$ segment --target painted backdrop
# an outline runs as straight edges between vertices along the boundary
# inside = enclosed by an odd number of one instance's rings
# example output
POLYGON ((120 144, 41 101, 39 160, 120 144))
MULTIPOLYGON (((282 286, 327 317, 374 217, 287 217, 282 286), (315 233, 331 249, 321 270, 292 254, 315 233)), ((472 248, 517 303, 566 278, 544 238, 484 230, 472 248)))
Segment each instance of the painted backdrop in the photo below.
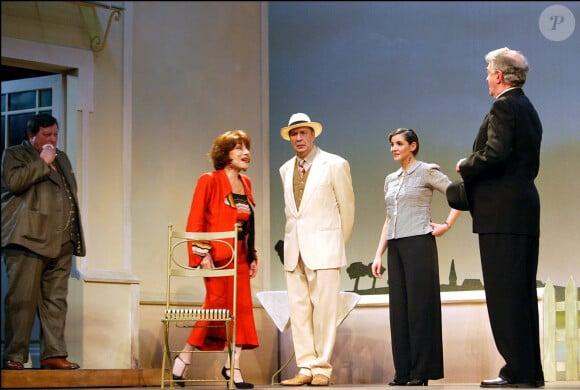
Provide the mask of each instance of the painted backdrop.
MULTIPOLYGON (((556 285, 565 285, 571 275, 580 283, 580 209, 578 202, 580 191, 580 71, 580 2, 269 2, 270 140, 271 186, 271 233, 272 289, 285 289, 283 269, 275 246, 283 237, 284 216, 282 191, 278 168, 293 155, 290 144, 280 138, 279 132, 293 112, 305 112, 325 127, 317 142, 323 149, 343 156, 350 161, 356 200, 356 218, 353 234, 347 248, 350 269, 342 274, 342 289, 381 292, 387 287, 386 277, 376 282, 365 272, 374 255, 385 214, 382 188, 386 174, 399 168, 389 153, 386 134, 397 127, 410 127, 417 131, 420 141, 419 160, 439 164, 444 172, 455 180, 455 163, 470 152, 475 135, 492 102, 487 86, 484 56, 488 51, 505 46, 522 51, 528 59, 531 68, 524 90, 536 107, 544 126, 540 174, 537 180, 542 204, 541 246, 538 279, 544 283, 549 277, 556 285)), ((465 212, 451 231, 438 240, 442 289, 478 289, 482 279, 476 235, 471 232, 471 217, 465 212)), ((435 194, 433 206, 434 221, 443 222, 448 210, 443 194, 435 194)))

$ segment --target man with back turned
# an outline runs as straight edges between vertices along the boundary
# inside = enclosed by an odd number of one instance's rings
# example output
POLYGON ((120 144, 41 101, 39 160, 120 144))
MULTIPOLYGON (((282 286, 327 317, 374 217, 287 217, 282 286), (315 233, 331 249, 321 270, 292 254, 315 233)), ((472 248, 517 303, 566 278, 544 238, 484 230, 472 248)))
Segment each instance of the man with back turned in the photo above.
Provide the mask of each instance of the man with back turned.
POLYGON ((458 162, 456 169, 463 178, 473 221, 473 232, 478 234, 483 277, 490 323, 496 346, 506 363, 501 369, 497 378, 481 381, 481 387, 543 387, 544 383, 540 352, 536 279, 539 249, 540 199, 534 182, 539 170, 540 148, 542 136, 542 126, 536 110, 522 90, 529 69, 527 60, 521 52, 502 47, 486 54, 488 91, 494 100, 490 111, 484 119, 475 140, 472 154, 458 162))

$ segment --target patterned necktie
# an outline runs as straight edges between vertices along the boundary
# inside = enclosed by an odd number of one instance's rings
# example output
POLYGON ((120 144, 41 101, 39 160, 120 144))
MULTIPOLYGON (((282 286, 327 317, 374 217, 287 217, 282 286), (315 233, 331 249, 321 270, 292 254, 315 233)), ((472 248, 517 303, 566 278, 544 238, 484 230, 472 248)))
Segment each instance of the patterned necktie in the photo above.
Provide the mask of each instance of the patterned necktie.
POLYGON ((306 172, 305 164, 305 160, 300 160, 298 164, 300 170, 301 176, 304 176, 306 172))

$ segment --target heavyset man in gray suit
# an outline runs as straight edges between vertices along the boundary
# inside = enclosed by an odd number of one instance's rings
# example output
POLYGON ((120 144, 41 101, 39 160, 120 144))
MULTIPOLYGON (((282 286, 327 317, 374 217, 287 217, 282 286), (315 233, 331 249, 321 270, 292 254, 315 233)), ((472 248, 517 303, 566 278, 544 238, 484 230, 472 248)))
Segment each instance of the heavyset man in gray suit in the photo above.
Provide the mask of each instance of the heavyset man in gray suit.
POLYGON ((73 255, 85 256, 85 247, 77 197, 77 185, 70 161, 62 150, 57 149, 58 124, 55 118, 47 114, 39 114, 28 121, 26 139, 22 144, 5 148, 2 158, 2 231, 1 235, 2 257, 5 263, 9 284, 5 300, 5 349, 3 359, 3 369, 20 370, 28 360, 30 338, 35 316, 38 311, 41 328, 40 352, 41 368, 58 369, 77 369, 79 365, 67 360, 68 353, 64 337, 67 308, 67 295, 73 255))

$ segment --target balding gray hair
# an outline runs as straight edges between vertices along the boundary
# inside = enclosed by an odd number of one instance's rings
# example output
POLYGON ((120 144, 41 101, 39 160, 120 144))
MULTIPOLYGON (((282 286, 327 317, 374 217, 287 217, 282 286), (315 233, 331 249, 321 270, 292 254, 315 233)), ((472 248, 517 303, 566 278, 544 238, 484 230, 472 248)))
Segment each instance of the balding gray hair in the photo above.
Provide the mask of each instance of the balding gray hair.
POLYGON ((525 84, 527 75, 529 68, 528 62, 524 55, 521 52, 504 47, 499 49, 493 50, 486 54, 485 59, 492 70, 502 71, 505 83, 514 87, 521 87, 525 84))

